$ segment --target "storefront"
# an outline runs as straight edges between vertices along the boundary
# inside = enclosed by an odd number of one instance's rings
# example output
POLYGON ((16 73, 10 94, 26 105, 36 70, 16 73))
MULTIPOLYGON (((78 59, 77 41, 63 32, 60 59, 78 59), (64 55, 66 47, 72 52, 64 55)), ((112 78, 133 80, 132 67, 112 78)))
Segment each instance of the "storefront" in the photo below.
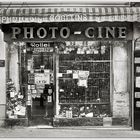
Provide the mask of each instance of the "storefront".
MULTIPOLYGON (((15 18, 16 24, 12 18, 6 23, 1 23, 1 28, 4 35, 4 40, 6 43, 6 59, 5 63, 6 73, 6 118, 10 120, 27 120, 29 125, 41 125, 39 124, 58 126, 100 126, 104 127, 109 126, 132 127, 133 121, 132 113, 133 111, 133 97, 132 93, 133 89, 132 73, 133 57, 133 23, 130 21, 135 19, 131 8, 125 7, 97 7, 87 7, 89 8, 79 7, 79 11, 74 8, 66 7, 61 8, 61 12, 58 7, 44 8, 51 12, 46 16, 42 17, 44 21, 40 22, 35 21, 31 22, 24 20, 22 23, 19 19, 15 18), (127 10, 127 16, 122 14, 127 10), (107 16, 104 15, 106 11, 107 16)), ((15 14, 17 14, 19 10, 15 10, 15 14)), ((27 12, 25 8, 23 14, 27 12)), ((3 22, 7 19, 3 18, 3 22)), ((36 11, 33 7, 32 10, 36 11)))

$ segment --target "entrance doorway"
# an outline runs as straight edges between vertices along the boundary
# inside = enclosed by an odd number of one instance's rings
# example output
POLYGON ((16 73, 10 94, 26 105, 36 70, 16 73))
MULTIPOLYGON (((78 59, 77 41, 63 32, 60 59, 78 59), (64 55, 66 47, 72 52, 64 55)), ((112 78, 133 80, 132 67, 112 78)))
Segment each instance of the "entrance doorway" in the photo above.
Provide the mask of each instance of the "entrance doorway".
MULTIPOLYGON (((32 43, 27 43, 27 61, 28 81, 28 92, 30 89, 31 95, 31 102, 32 100, 31 107, 31 121, 30 125, 52 125, 54 113, 54 108, 53 110, 54 104, 54 85, 54 60, 55 56, 53 48, 53 46, 47 46, 47 49, 42 50, 42 48, 40 47, 31 47, 32 43)), ((34 43, 39 46, 41 44, 39 43, 34 43)), ((46 43, 46 45, 51 45, 47 43, 46 43)))

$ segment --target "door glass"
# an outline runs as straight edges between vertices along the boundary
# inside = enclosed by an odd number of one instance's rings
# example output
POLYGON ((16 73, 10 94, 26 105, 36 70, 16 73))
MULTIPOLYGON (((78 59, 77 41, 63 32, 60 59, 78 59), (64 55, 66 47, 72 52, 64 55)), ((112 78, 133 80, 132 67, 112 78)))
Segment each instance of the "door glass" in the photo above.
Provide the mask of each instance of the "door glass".
MULTIPOLYGON (((32 48, 30 44, 27 45, 30 46, 28 49, 29 50, 28 53, 27 68, 28 72, 28 93, 30 92, 32 100, 32 116, 46 116, 47 112, 46 107, 47 96, 46 98, 43 93, 44 91, 45 85, 49 85, 52 83, 53 85, 53 47, 48 47, 48 46, 45 49, 43 44, 42 46, 42 43, 40 47, 40 43, 34 43, 34 47, 32 44, 32 48), (43 49, 42 47, 43 45, 43 49)), ((46 44, 48 45, 48 43, 46 44)), ((52 109, 51 111, 53 111, 52 109)))

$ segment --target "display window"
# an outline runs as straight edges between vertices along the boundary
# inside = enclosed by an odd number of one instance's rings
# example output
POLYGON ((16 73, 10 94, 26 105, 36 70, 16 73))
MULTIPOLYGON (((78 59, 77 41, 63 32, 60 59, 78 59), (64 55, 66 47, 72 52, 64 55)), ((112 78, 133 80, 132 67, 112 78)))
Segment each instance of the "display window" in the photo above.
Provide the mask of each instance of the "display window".
POLYGON ((26 48, 26 44, 23 42, 12 42, 14 43, 10 43, 8 47, 6 53, 7 51, 7 63, 6 61, 7 68, 6 77, 7 75, 6 94, 7 99, 6 108, 7 108, 6 113, 7 118, 14 119, 21 118, 25 118, 26 116, 26 87, 25 89, 26 81, 26 73, 25 69, 26 65, 25 61, 26 57, 25 54, 26 48), (22 72, 22 76, 21 74, 22 72))
POLYGON ((59 79, 59 103, 60 107, 59 114, 62 117, 66 117, 70 118, 77 117, 100 117, 102 116, 107 117, 111 116, 110 103, 110 93, 111 67, 112 63, 111 50, 111 43, 108 41, 77 41, 71 42, 67 41, 61 44, 60 43, 59 56, 59 71, 58 75, 59 79))

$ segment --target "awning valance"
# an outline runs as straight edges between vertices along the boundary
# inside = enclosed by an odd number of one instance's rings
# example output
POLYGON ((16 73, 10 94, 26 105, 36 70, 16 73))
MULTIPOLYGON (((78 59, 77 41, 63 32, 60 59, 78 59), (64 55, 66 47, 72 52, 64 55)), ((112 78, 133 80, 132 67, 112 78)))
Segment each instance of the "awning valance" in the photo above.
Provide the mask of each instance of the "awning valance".
POLYGON ((72 21, 79 22, 84 21, 103 22, 107 21, 112 22, 116 21, 123 22, 125 21, 130 22, 140 22, 140 7, 38 7, 40 8, 34 7, 30 7, 24 8, 26 7, 16 8, 10 7, 8 8, 1 8, 0 11, 0 17, 1 23, 19 23, 26 22, 24 23, 35 22, 39 23, 44 22, 74 22, 72 21))

